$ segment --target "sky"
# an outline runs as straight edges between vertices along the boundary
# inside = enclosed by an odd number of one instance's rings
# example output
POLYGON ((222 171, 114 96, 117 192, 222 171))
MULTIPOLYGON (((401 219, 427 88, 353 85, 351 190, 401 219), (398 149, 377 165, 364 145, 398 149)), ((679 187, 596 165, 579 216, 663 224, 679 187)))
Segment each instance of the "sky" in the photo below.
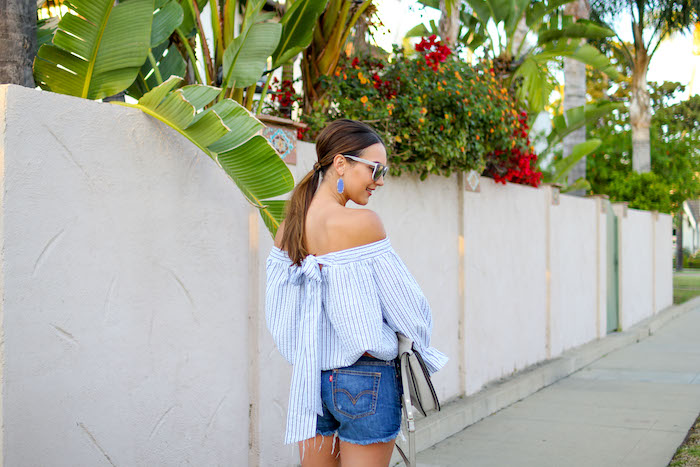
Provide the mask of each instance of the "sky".
MULTIPOLYGON (((700 75, 700 56, 693 55, 692 51, 693 33, 676 34, 661 44, 652 59, 647 77, 649 81, 676 81, 688 87, 696 71, 700 75)), ((406 32, 419 23, 428 24, 431 19, 439 21, 440 14, 439 10, 422 6, 415 0, 377 0, 379 17, 385 26, 383 33, 377 35, 377 45, 391 52, 391 43, 400 43, 406 32)), ((625 41, 631 41, 632 34, 629 19, 623 17, 614 27, 625 41)), ((686 98, 690 95, 700 93, 700 76, 697 77, 698 84, 693 79, 692 88, 687 87, 685 95, 681 98, 686 98)))

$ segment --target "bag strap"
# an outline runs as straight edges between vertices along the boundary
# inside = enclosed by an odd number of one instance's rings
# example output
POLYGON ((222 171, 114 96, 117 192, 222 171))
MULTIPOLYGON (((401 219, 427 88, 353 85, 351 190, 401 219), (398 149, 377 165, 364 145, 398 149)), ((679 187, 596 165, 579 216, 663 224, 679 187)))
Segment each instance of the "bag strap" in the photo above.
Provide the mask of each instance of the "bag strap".
POLYGON ((408 457, 398 445, 395 445, 399 453, 408 467, 416 467, 415 436, 415 421, 410 396, 409 380, 408 379, 410 370, 408 361, 409 355, 405 352, 400 355, 400 368, 403 390, 402 403, 404 416, 407 425, 409 452, 408 457))

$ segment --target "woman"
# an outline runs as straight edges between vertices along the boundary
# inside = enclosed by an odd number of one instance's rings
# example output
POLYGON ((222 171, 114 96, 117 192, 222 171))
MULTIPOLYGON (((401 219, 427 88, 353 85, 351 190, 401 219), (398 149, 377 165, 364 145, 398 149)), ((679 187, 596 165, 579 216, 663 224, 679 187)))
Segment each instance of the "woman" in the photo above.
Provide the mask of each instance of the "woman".
POLYGON ((318 135, 316 146, 318 159, 313 169, 296 187, 288 204, 288 211, 276 234, 275 243, 267 260, 266 317, 268 327, 280 352, 293 366, 285 443, 298 442, 302 467, 339 465, 340 458, 343 466, 387 466, 401 425, 401 386, 394 363, 398 353, 396 331, 412 339, 424 358, 430 372, 435 372, 446 363, 447 357, 429 346, 432 326, 431 310, 417 283, 391 246, 380 218, 372 210, 346 208, 347 201, 366 206, 375 188, 383 185, 388 168, 385 147, 382 140, 369 125, 342 118, 331 123, 318 135))

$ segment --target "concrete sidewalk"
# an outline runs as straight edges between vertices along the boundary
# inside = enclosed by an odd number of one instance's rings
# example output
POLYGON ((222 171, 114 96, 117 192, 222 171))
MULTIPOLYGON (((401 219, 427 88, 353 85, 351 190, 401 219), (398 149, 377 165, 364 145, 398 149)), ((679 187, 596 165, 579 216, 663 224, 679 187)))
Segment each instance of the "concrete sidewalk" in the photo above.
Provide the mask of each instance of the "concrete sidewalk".
POLYGON ((612 466, 659 467, 667 465, 700 411, 700 308, 696 307, 669 321, 647 338, 611 352, 576 372, 491 415, 417 455, 418 466, 467 466, 472 467, 503 466, 578 466, 595 467, 612 466))

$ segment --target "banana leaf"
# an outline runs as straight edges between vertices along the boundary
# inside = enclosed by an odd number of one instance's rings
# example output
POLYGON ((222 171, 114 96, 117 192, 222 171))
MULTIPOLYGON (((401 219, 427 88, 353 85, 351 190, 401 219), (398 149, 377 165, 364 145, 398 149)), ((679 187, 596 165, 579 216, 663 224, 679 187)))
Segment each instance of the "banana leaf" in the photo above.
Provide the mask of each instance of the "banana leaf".
MULTIPOLYGON (((178 29, 188 38, 193 36, 196 32, 196 22, 195 13, 192 7, 194 6, 192 2, 194 0, 179 0, 179 3, 183 11, 183 19, 178 29)), ((200 12, 208 2, 208 0, 197 0, 197 5, 200 12)))
POLYGON ((563 186, 560 190, 560 193, 567 193, 572 191, 581 190, 587 191, 591 189, 591 186, 589 181, 582 177, 578 179, 572 184, 563 186))
POLYGON ((54 35, 60 18, 58 16, 49 18, 37 20, 37 28, 36 32, 37 42, 37 48, 43 46, 41 45, 50 43, 54 35))
POLYGON ((245 109, 231 99, 224 99, 206 110, 202 109, 217 97, 221 90, 215 87, 199 85, 192 85, 177 89, 183 82, 181 77, 172 76, 162 84, 143 95, 136 104, 113 102, 114 104, 137 108, 166 124, 186 137, 212 159, 217 162, 238 187, 250 203, 259 209, 264 223, 273 234, 281 222, 285 201, 267 199, 285 194, 294 188, 294 179, 287 166, 267 140, 256 134, 264 125, 245 109))
POLYGON ((224 89, 233 85, 237 88, 243 88, 256 83, 260 78, 265 68, 267 59, 275 50, 279 42, 282 27, 279 23, 267 22, 256 22, 240 33, 226 49, 223 60, 223 66, 224 78, 222 86, 224 89))
POLYGON ((40 47, 34 61, 34 80, 42 89, 89 99, 98 99, 119 93, 131 85, 146 58, 150 43, 154 0, 132 0, 114 5, 114 0, 68 0, 64 3, 72 10, 60 20, 51 44, 45 44, 40 47))
POLYGON ((169 37, 181 23, 183 19, 183 10, 177 0, 156 0, 151 32, 151 48, 145 61, 141 67, 135 80, 127 90, 127 94, 135 99, 139 99, 147 92, 159 85, 171 76, 181 76, 185 74, 187 65, 176 46, 169 44, 169 37))
POLYGON ((574 38, 597 39, 614 36, 615 32, 607 28, 588 20, 580 19, 573 23, 560 28, 556 28, 544 30, 540 30, 538 34, 538 43, 542 45, 549 42, 563 38, 574 38))
POLYGON ((182 76, 185 74, 187 65, 176 47, 173 43, 168 48, 168 42, 164 42, 151 50, 156 66, 154 67, 149 59, 143 64, 136 78, 132 84, 127 90, 128 95, 138 100, 145 94, 162 83, 172 76, 182 76), (157 68, 158 74, 155 73, 157 68))
POLYGON ((559 8, 575 0, 555 0, 548 2, 545 6, 545 3, 541 1, 533 1, 527 9, 525 14, 526 24, 530 30, 531 29, 538 30, 540 24, 546 16, 550 15, 559 8))
POLYGON ((581 159, 595 150, 601 145, 601 139, 591 139, 578 144, 572 148, 572 153, 568 156, 558 161, 554 166, 554 174, 552 177, 551 182, 557 183, 562 182, 566 182, 565 178, 566 178, 569 172, 581 159))
POLYGON ((623 108, 623 104, 606 101, 605 100, 570 109, 563 114, 555 116, 552 120, 552 130, 547 138, 548 147, 543 153, 548 152, 550 148, 560 141, 569 134, 582 126, 593 123, 604 116, 615 110, 619 110, 623 108))
POLYGON ((157 0, 156 9, 153 14, 153 18, 151 36, 151 48, 156 47, 169 38, 176 28, 182 24, 184 17, 184 12, 179 3, 175 0, 157 0))
POLYGON ((281 38, 276 49, 272 54, 272 69, 276 68, 287 62, 309 46, 313 37, 313 32, 319 17, 328 4, 328 0, 297 0, 284 15, 280 22, 282 26, 281 38))

